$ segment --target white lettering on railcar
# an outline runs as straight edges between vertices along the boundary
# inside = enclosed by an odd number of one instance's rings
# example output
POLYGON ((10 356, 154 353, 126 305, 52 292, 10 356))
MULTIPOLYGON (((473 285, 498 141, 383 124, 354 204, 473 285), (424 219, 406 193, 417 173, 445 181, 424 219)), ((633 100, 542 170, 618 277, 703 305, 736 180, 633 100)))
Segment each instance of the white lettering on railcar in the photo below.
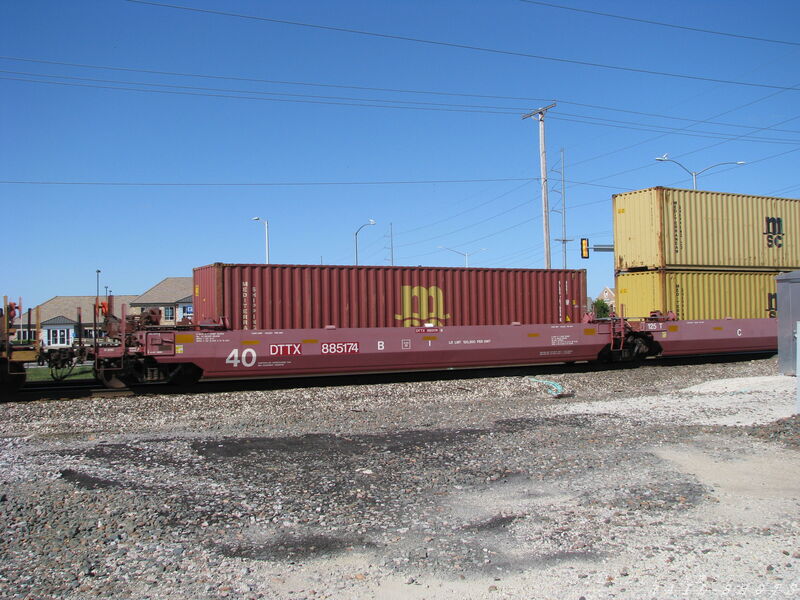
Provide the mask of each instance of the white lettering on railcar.
POLYGON ((320 346, 321 350, 321 354, 350 354, 359 353, 359 346, 358 342, 340 342, 338 343, 322 343, 320 346))
POLYGON ((578 343, 578 339, 573 339, 568 335, 560 335, 558 336, 551 336, 551 345, 556 346, 573 345, 578 343))
POLYGON ((298 355, 302 355, 302 345, 299 343, 288 343, 286 344, 271 344, 269 348, 269 352, 271 356, 298 355))
POLYGON ((226 364, 230 364, 235 368, 239 367, 240 365, 247 368, 254 366, 257 358, 255 350, 252 348, 245 348, 240 352, 238 348, 233 348, 225 360, 226 364))

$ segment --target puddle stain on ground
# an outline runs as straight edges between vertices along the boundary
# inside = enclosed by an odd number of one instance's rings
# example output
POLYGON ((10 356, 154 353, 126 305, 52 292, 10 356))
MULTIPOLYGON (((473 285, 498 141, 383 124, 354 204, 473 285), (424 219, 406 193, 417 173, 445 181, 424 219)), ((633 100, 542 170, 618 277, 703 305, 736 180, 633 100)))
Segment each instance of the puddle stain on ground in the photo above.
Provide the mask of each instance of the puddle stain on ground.
POLYGON ((408 430, 390 434, 363 434, 347 436, 331 434, 307 434, 300 436, 274 437, 227 438, 194 442, 191 446, 194 451, 207 458, 232 458, 264 453, 299 453, 349 455, 358 455, 383 451, 396 452, 437 445, 454 445, 495 433, 511 434, 546 427, 584 427, 590 425, 590 418, 580 415, 567 415, 563 416, 511 419, 495 421, 496 428, 408 430))
POLYGON ((314 556, 329 556, 343 552, 375 548, 376 544, 361 539, 349 538, 338 538, 316 534, 293 536, 284 535, 269 540, 264 543, 221 544, 215 548, 218 553, 229 558, 243 558, 257 560, 290 560, 306 558, 314 556))
POLYGON ((110 480, 93 476, 71 469, 65 469, 60 471, 60 477, 65 481, 73 484, 80 489, 91 490, 96 490, 112 488, 117 488, 124 487, 120 483, 110 480))

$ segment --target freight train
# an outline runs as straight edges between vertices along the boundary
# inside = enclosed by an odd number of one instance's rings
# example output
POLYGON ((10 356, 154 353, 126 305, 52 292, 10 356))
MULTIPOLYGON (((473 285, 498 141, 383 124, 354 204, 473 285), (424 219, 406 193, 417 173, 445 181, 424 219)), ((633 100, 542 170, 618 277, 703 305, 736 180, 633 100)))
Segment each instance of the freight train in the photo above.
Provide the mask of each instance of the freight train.
MULTIPOLYGON (((97 378, 108 387, 164 383, 191 383, 199 380, 250 379, 534 365, 733 353, 774 352, 778 348, 776 319, 727 319, 679 321, 674 315, 657 313, 600 319, 585 313, 586 274, 584 270, 490 269, 407 267, 268 265, 232 265, 219 263, 194 269, 193 321, 162 327, 160 311, 153 308, 141 314, 130 314, 124 305, 115 310, 112 299, 102 323, 106 336, 74 350, 71 356, 93 359, 97 378)), ((46 359, 62 363, 68 358, 59 350, 46 359)))

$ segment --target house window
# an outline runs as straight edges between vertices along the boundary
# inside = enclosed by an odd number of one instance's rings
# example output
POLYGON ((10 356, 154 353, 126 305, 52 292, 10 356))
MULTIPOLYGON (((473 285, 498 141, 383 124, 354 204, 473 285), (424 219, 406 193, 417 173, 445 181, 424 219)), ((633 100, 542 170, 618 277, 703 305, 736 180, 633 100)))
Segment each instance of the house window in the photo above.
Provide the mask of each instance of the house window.
POLYGON ((67 345, 69 338, 69 329, 49 329, 47 333, 47 341, 48 345, 67 345))
POLYGON ((175 314, 175 310, 173 306, 166 306, 168 307, 164 307, 164 319, 167 320, 174 320, 175 314))

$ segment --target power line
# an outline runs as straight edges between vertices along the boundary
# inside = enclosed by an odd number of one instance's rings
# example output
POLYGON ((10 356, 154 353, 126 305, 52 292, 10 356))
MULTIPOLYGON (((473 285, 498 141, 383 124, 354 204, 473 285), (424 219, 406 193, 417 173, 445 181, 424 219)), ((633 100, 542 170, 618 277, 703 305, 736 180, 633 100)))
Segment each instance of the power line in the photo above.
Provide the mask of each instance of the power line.
MULTIPOLYGON (((121 182, 97 181, 21 180, 0 180, 0 184, 17 185, 47 185, 86 186, 132 187, 140 186, 145 187, 241 187, 320 186, 335 186, 402 185, 433 184, 448 184, 520 181, 528 183, 539 180, 538 178, 527 178, 502 178, 468 179, 374 181, 307 182, 121 182)), ((569 180, 566 183, 577 184, 609 189, 619 190, 622 186, 614 186, 569 180)))
MULTIPOLYGON (((692 137, 711 138, 722 139, 726 141, 747 141, 786 144, 800 144, 800 140, 777 138, 752 137, 751 134, 770 128, 754 128, 754 131, 736 136, 729 134, 699 130, 689 131, 684 128, 675 128, 645 124, 639 127, 629 122, 598 118, 582 115, 571 115, 579 118, 571 118, 554 115, 550 118, 563 121, 632 130, 654 132, 662 132, 666 134, 681 135, 692 137), (625 126, 619 123, 630 123, 625 126)), ((568 115, 571 113, 557 113, 561 115, 568 115)))
MULTIPOLYGON (((0 73, 50 78, 54 78, 85 82, 108 83, 123 85, 135 85, 170 88, 182 90, 191 90, 221 92, 225 92, 237 94, 255 94, 271 96, 284 96, 306 98, 353 101, 360 102, 380 102, 396 104, 413 104, 445 107, 491 109, 495 110, 508 111, 507 114, 514 114, 528 107, 513 107, 466 104, 458 104, 422 101, 372 98, 363 98, 343 96, 333 96, 306 94, 301 94, 286 92, 272 92, 264 91, 180 85, 163 83, 155 83, 139 81, 113 80, 41 73, 4 70, 0 70, 0 73)), ((120 89, 129 89, 133 91, 141 91, 135 88, 116 88, 120 89)))
POLYGON ((471 109, 442 108, 417 106, 391 106, 376 104, 371 104, 367 101, 363 102, 352 102, 304 99, 268 98, 252 96, 170 90, 146 89, 82 83, 38 80, 15 77, 0 77, 0 80, 6 80, 49 85, 56 85, 68 87, 77 87, 114 90, 156 94, 165 94, 219 98, 257 100, 269 102, 313 104, 339 106, 350 106, 376 108, 424 111, 494 114, 509 115, 516 114, 518 112, 471 109))
POLYGON ((352 181, 330 182, 128 182, 86 181, 0 180, 0 184, 37 185, 111 186, 119 187, 134 186, 161 187, 237 187, 282 186, 305 186, 394 185, 439 184, 521 181, 528 183, 538 180, 535 178, 491 178, 487 179, 460 179, 438 180, 380 181, 352 181))
MULTIPOLYGON (((0 73, 15 74, 80 81, 114 83, 123 85, 100 85, 63 81, 41 80, 0 76, 0 80, 6 80, 31 83, 123 91, 234 99, 269 101, 273 102, 315 104, 405 110, 426 110, 440 112, 460 112, 502 115, 515 115, 528 107, 506 107, 397 100, 314 95, 203 87, 133 81, 123 81, 3 70, 0 73), (172 88, 167 90, 124 87, 133 85, 172 88), (275 96, 289 96, 290 98, 261 97, 262 95, 275 96), (372 104, 376 102, 390 103, 392 105, 372 104), (260 96, 249 96, 244 94, 257 94, 260 96), (211 91, 229 93, 207 93, 211 91)), ((781 138, 755 138, 746 133, 731 139, 730 134, 702 130, 688 131, 686 127, 682 128, 643 124, 638 127, 636 123, 564 112, 553 118, 594 126, 603 126, 643 131, 664 132, 693 137, 713 138, 727 140, 750 138, 744 141, 791 144, 800 142, 781 138)), ((747 127, 756 131, 772 129, 768 127, 763 128, 747 127)))
MULTIPOLYGON (((651 117, 748 129, 755 129, 755 127, 740 124, 714 121, 707 119, 701 120, 684 117, 639 111, 560 99, 517 96, 477 94, 460 92, 448 92, 437 90, 424 90, 393 88, 282 80, 277 80, 258 78, 158 70, 49 60, 7 56, 0 55, 0 59, 4 60, 90 69, 172 76, 190 78, 197 78, 299 86, 410 94, 520 101, 529 102, 547 102, 554 101, 563 104, 651 117)), ((89 81, 114 81, 45 74, 36 74, 24 72, 2 71, 8 73, 15 73, 89 81)), ((180 88, 184 86, 131 82, 131 84, 150 85, 158 85, 180 88)), ((800 134, 800 130, 772 129, 775 131, 800 134)), ((269 92, 249 91, 245 93, 269 94, 269 92)), ((214 89, 218 88, 186 87, 189 89, 214 89)), ((278 95, 291 95, 293 94, 273 92, 278 95)), ((797 85, 788 89, 798 89, 797 85)), ((771 96, 754 101, 760 101, 771 96)), ((385 101, 377 99, 373 101, 385 101)))
POLYGON ((525 199, 524 201, 515 205, 510 208, 498 213, 454 230, 424 239, 419 241, 396 245, 397 248, 406 247, 420 244, 443 238, 470 228, 482 225, 486 222, 514 211, 522 207, 530 205, 530 199, 525 199))
POLYGON ((439 220, 432 222, 407 230, 398 232, 397 235, 403 235, 431 227, 447 222, 451 221, 456 218, 503 198, 517 191, 530 184, 534 180, 529 180, 501 194, 462 211, 439 220))
POLYGON ((744 86, 788 90, 793 88, 768 84, 719 79, 707 77, 658 71, 653 70, 590 62, 514 51, 483 47, 465 44, 360 30, 342 27, 315 24, 221 11, 154 2, 147 0, 124 0, 131 3, 178 10, 265 22, 315 29, 360 35, 370 37, 403 41, 469 50, 473 51, 541 60, 628 72, 676 78, 744 86))
POLYGON ((630 21, 671 28, 721 36, 795 46, 800 46, 800 43, 790 41, 724 32, 688 26, 678 25, 655 21, 632 17, 601 12, 587 9, 582 9, 549 3, 536 0, 519 0, 528 4, 539 5, 559 9, 630 21))

